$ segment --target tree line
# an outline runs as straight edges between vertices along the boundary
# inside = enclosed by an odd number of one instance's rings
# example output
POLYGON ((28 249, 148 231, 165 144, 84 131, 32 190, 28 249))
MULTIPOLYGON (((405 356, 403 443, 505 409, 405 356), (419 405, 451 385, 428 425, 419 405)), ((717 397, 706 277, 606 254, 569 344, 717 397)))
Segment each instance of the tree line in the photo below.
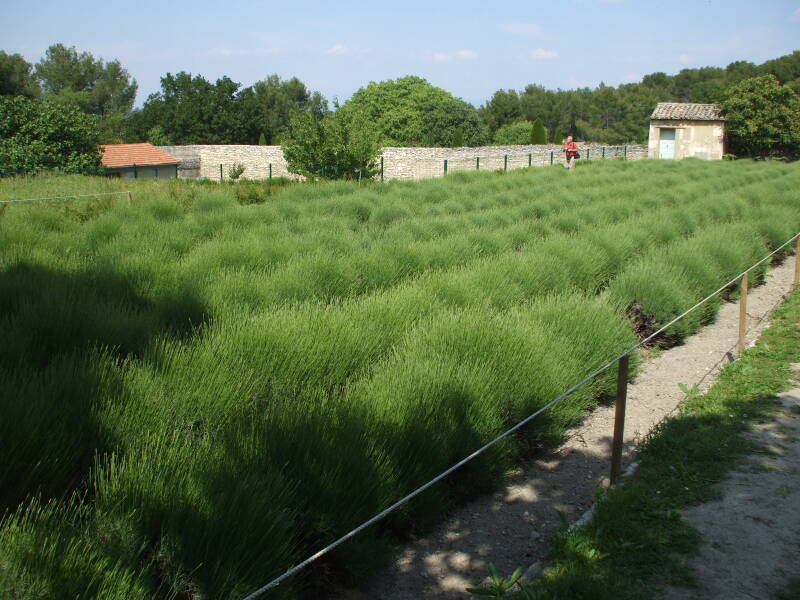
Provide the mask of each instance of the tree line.
POLYGON ((52 168, 70 147, 79 149, 64 167, 83 167, 97 160, 84 157, 81 149, 102 143, 149 141, 157 145, 190 144, 284 144, 289 162, 306 175, 328 176, 336 159, 340 176, 362 176, 370 168, 364 156, 383 146, 464 146, 560 143, 566 135, 605 144, 638 143, 647 140, 649 116, 658 101, 717 102, 729 113, 728 128, 735 151, 748 155, 776 152, 796 156, 800 147, 800 118, 796 109, 800 78, 800 51, 758 65, 742 60, 721 68, 684 69, 677 74, 651 73, 637 83, 570 90, 549 90, 533 83, 521 90, 498 90, 478 108, 415 75, 366 85, 345 102, 330 105, 321 93, 313 91, 297 78, 284 79, 272 74, 246 88, 226 76, 211 82, 200 75, 184 72, 164 74, 159 91, 149 95, 141 107, 133 109, 138 85, 118 60, 106 61, 62 44, 53 44, 34 66, 18 54, 0 54, 0 168, 52 168), (738 142, 740 135, 768 139, 768 150, 754 139, 738 142), (768 126, 753 119, 772 119, 768 126), (758 113, 764 101, 771 107, 758 113))

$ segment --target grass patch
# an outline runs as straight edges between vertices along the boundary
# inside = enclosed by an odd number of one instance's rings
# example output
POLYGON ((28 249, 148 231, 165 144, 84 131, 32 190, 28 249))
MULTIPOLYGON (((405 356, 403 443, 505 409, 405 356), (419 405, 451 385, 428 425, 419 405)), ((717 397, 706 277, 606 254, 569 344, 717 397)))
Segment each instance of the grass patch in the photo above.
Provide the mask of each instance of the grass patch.
MULTIPOLYGON (((691 395, 683 404, 679 415, 668 420, 651 433, 639 452, 640 468, 620 487, 612 490, 597 504, 592 520, 584 526, 562 532, 554 542, 552 557, 553 567, 529 592, 539 598, 620 599, 651 597, 659 585, 691 583, 692 577, 681 556, 696 551, 701 537, 680 515, 683 507, 714 499, 718 491, 716 486, 744 455, 759 449, 741 435, 755 420, 768 419, 775 406, 774 395, 790 387, 792 374, 789 365, 800 360, 800 292, 793 292, 772 316, 773 324, 762 335, 757 345, 722 371, 718 381, 706 395, 691 395)), ((795 580, 779 598, 796 597, 797 585, 795 580)))

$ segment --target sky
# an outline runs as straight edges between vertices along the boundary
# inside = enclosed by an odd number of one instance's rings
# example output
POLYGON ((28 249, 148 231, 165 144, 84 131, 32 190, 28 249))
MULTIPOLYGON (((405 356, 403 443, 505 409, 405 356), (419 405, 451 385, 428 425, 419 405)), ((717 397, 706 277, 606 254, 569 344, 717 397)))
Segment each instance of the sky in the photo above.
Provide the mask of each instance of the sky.
POLYGON ((372 0, 368 2, 285 0, 247 3, 239 0, 193 0, 179 3, 166 1, 0 0, 0 50, 19 54, 35 64, 49 45, 59 42, 106 60, 118 59, 139 84, 136 106, 160 88, 160 76, 185 70, 213 81, 225 74, 246 87, 274 72, 284 78, 296 76, 329 99, 346 100, 354 91, 370 82, 416 74, 477 106, 486 102, 497 89, 522 89, 530 83, 562 89, 639 81, 643 75, 661 70, 672 75, 687 67, 722 66, 739 59, 759 63, 800 49, 800 0, 532 0, 468 1, 372 0))

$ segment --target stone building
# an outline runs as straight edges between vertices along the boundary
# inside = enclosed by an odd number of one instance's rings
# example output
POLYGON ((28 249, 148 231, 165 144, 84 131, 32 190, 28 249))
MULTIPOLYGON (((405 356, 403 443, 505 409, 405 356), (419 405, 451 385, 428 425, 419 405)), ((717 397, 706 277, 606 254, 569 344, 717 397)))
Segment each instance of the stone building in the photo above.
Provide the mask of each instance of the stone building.
POLYGON ((178 170, 179 160, 150 144, 146 143, 114 144, 101 145, 101 163, 106 169, 106 174, 113 177, 134 178, 174 178, 178 176, 178 170))
POLYGON ((683 103, 658 103, 651 116, 649 135, 648 158, 675 159, 694 157, 712 160, 721 160, 724 153, 724 120, 717 105, 713 104, 683 103))

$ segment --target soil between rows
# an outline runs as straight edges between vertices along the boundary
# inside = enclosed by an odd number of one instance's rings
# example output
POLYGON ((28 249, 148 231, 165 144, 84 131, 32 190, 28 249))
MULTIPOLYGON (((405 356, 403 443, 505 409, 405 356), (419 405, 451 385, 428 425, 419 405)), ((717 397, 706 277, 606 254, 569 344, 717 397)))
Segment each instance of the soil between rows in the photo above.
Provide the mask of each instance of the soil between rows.
MULTIPOLYGON (((551 538, 561 525, 560 513, 573 522, 592 505, 592 490, 606 483, 610 462, 614 406, 601 406, 588 415, 582 423, 567 433, 568 441, 560 447, 524 465, 509 478, 502 489, 457 508, 430 534, 405 546, 390 567, 366 581, 359 588, 340 592, 340 600, 415 600, 421 598, 464 598, 465 588, 485 579, 488 563, 493 563, 501 574, 508 574, 518 566, 527 567, 545 559, 551 538)), ((726 303, 720 308, 715 322, 702 329, 683 343, 643 362, 635 381, 628 386, 624 463, 629 463, 636 444, 658 423, 671 413, 685 397, 678 383, 706 391, 735 350, 738 332, 738 303, 726 303)), ((790 259, 770 270, 763 285, 751 290, 748 299, 748 344, 752 344, 769 322, 767 316, 789 290, 794 274, 794 260, 790 259)))

